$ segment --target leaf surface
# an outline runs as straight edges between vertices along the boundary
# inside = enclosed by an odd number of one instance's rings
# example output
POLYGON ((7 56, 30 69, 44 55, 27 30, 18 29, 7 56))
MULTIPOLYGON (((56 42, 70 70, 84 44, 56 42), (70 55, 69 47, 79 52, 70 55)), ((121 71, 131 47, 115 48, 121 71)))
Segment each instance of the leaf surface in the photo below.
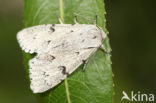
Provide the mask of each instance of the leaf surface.
MULTIPOLYGON (((82 69, 83 65, 82 65, 64 81, 54 88, 44 93, 36 95, 40 103, 112 103, 113 91, 113 84, 112 75, 111 64, 110 55, 105 53, 101 50, 100 49, 92 56, 91 56, 87 65, 85 72, 82 72, 82 69)), ((106 13, 105 11, 104 4, 103 0, 25 0, 24 3, 24 27, 28 27, 41 24, 57 24, 59 23, 58 18, 60 17, 64 23, 69 24, 74 24, 74 16, 77 16, 78 22, 81 24, 93 24, 96 15, 98 16, 97 23, 97 25, 101 27, 106 33, 108 33, 105 26, 106 26, 106 19, 104 15, 106 13)), ((28 60, 33 57, 29 54, 25 54, 24 52, 25 68, 26 68, 28 73, 28 60)), ((109 41, 108 37, 104 40, 104 44, 106 47, 107 51, 110 51, 109 41)))

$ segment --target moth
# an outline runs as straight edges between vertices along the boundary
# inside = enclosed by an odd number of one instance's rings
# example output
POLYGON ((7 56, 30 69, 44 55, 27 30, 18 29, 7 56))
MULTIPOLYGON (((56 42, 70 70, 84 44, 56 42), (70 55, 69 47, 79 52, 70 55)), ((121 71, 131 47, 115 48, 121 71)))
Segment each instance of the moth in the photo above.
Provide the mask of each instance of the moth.
POLYGON ((101 49, 105 50, 104 46, 102 43, 106 36, 105 32, 99 27, 95 24, 79 24, 76 19, 74 19, 75 23, 76 24, 63 24, 61 20, 60 21, 61 24, 53 24, 39 25, 23 29, 17 34, 17 39, 21 48, 26 52, 31 54, 36 53, 35 57, 29 60, 29 70, 30 76, 29 74, 30 82, 30 87, 34 94, 35 93, 41 93, 46 91, 56 86, 57 85, 66 78, 82 64, 84 63, 84 65, 83 70, 84 70, 89 57, 99 49, 97 48, 103 48, 101 49))

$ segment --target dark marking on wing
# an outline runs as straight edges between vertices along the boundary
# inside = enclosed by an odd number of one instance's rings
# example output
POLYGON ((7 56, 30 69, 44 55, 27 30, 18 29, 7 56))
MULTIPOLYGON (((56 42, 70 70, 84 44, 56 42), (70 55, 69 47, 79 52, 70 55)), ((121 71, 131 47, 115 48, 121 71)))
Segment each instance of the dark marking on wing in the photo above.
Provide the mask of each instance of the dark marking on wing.
POLYGON ((48 74, 44 75, 47 76, 51 76, 48 74))
POLYGON ((49 44, 51 41, 52 40, 48 40, 47 43, 49 44))
POLYGON ((54 56, 50 55, 51 59, 54 60, 56 58, 54 56))
POLYGON ((78 55, 79 55, 79 52, 74 52, 78 55))
POLYGON ((98 37, 96 36, 95 36, 91 39, 96 39, 98 37))
POLYGON ((57 45, 54 47, 52 48, 56 48, 62 45, 57 45))
POLYGON ((53 85, 49 83, 48 84, 47 80, 43 80, 45 81, 43 82, 49 86, 53 85))
POLYGON ((80 42, 84 42, 86 40, 84 39, 80 42))
POLYGON ((55 56, 47 54, 48 55, 40 55, 36 57, 36 59, 45 61, 52 62, 55 58, 55 56))
POLYGON ((51 26, 50 29, 53 33, 55 30, 53 27, 54 26, 51 26))
POLYGON ((49 55, 47 58, 48 61, 51 62, 56 58, 52 55, 49 55))
POLYGON ((33 39, 37 39, 36 38, 34 35, 33 39))
POLYGON ((74 32, 72 29, 70 32, 74 32))
POLYGON ((53 85, 49 83, 48 84, 47 80, 43 80, 45 81, 43 82, 49 86, 53 85))
POLYGON ((49 84, 47 81, 47 85, 50 86, 53 84, 49 84))
POLYGON ((43 75, 48 76, 46 77, 50 76, 48 73, 47 75, 45 71, 43 74, 43 75))
POLYGON ((62 47, 66 46, 65 45, 65 43, 62 43, 62 47))
POLYGON ((52 26, 55 26, 55 24, 52 24, 52 26))
POLYGON ((70 75, 69 74, 66 70, 66 67, 64 66, 59 66, 58 68, 62 70, 62 74, 66 75, 70 75))
POLYGON ((61 44, 57 45, 54 47, 52 48, 56 48, 61 46, 62 47, 66 47, 64 46, 68 44, 68 42, 62 42, 61 44))
POLYGON ((90 49, 95 48, 97 47, 88 47, 86 48, 83 49, 90 49))

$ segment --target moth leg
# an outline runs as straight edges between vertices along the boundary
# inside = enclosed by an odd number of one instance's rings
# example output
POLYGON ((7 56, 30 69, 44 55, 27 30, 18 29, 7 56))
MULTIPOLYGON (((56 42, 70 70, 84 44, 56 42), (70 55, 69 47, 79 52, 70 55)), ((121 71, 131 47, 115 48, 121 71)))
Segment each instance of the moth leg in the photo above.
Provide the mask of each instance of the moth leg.
POLYGON ((83 60, 84 65, 83 66, 83 73, 85 70, 86 66, 88 62, 88 58, 87 60, 83 60))
POLYGON ((79 24, 77 21, 77 16, 74 16, 74 22, 75 24, 79 24))
POLYGON ((59 20, 60 24, 64 24, 60 17, 59 16, 59 20))
POLYGON ((108 52, 103 44, 99 47, 107 54, 110 54, 110 52, 108 52))
POLYGON ((93 24, 96 25, 97 23, 97 16, 96 14, 95 19, 93 24))

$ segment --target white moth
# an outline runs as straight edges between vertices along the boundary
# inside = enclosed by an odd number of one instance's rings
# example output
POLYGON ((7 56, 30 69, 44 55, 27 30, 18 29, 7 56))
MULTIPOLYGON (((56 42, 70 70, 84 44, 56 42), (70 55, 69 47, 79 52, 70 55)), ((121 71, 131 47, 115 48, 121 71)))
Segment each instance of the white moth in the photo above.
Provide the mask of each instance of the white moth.
MULTIPOLYGON (((102 47, 104 50, 104 45, 103 47, 102 43, 106 36, 102 29, 95 25, 83 24, 79 24, 76 22, 77 23, 73 25, 71 24, 53 24, 41 25, 35 26, 21 30, 17 35, 17 39, 19 43, 21 48, 26 52, 32 54, 32 53, 36 53, 37 54, 33 59, 29 60, 29 66, 30 78, 31 82, 30 87, 34 93, 41 93, 50 89, 54 87, 66 78, 70 74, 78 68, 82 63, 86 63, 89 57, 95 52, 96 52, 99 47, 102 47)), ((85 64, 84 67, 85 69, 85 64)))

